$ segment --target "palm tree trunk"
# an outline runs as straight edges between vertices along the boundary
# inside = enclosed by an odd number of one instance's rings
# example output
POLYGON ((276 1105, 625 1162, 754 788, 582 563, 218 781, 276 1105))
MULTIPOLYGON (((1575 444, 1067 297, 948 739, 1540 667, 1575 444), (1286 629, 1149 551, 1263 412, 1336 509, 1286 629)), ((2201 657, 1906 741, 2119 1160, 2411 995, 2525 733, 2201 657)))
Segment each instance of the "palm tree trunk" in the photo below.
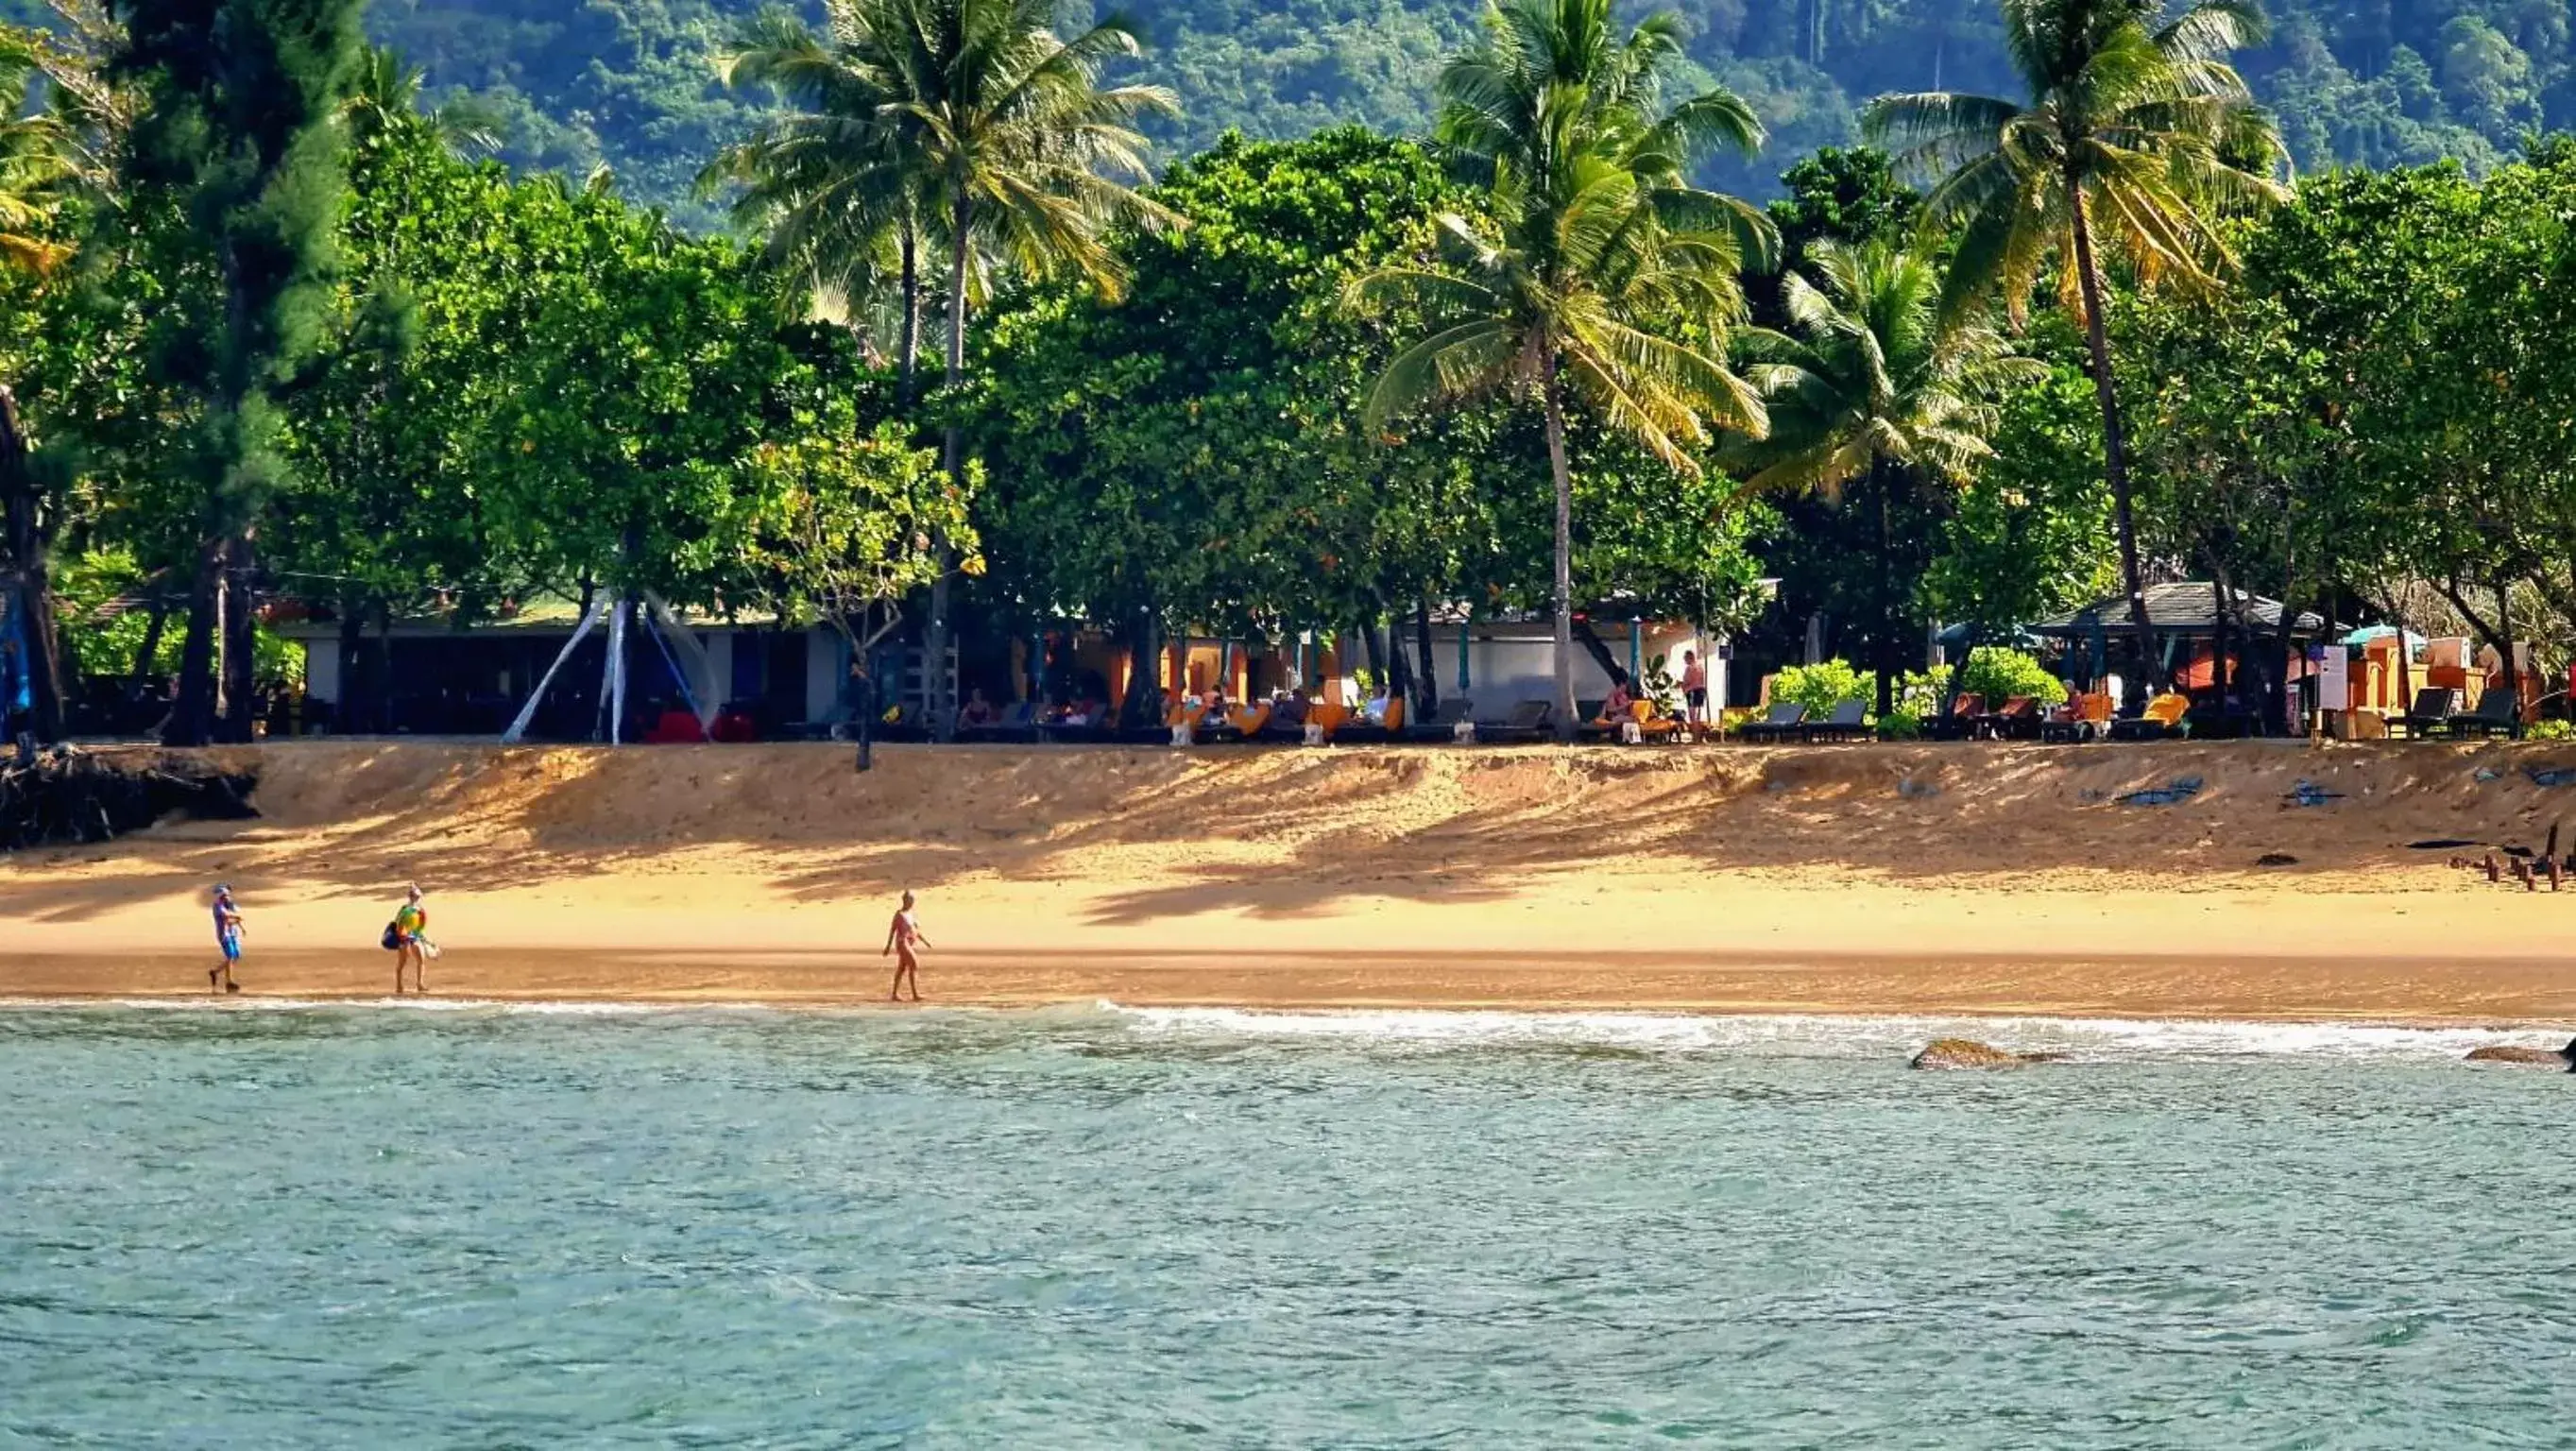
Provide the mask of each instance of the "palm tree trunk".
POLYGON ((1571 484, 1562 403, 1557 384, 1557 359, 1550 354, 1543 379, 1547 439, 1554 486, 1553 613, 1555 728, 1559 742, 1572 743, 1578 724, 1574 700, 1571 589, 1571 484))
POLYGON ((2116 533, 2141 685, 2150 689, 2158 684, 2135 527, 2124 424, 2118 402, 2107 334, 2102 283, 2096 260, 2087 203, 2078 181, 2068 178, 2074 200, 2073 229, 2088 344, 2097 395, 2103 416, 2106 472, 2113 496, 2116 533))
POLYGON ((1893 470, 1883 459, 1873 463, 1872 471, 1876 485, 1880 543, 1877 587, 1879 619, 1873 665, 1876 679, 1875 711, 1882 718, 1893 711, 1895 684, 1891 667, 1895 654, 1896 623, 1891 581, 1894 568, 1890 508, 1893 470))
POLYGON ((917 227, 908 215, 900 232, 900 282, 903 312, 899 343, 899 405, 908 416, 918 399, 918 368, 923 297, 919 265, 919 241, 917 227))
MULTIPOLYGON (((951 415, 944 434, 943 461, 953 489, 962 499, 966 488, 961 421, 954 414, 953 393, 962 381, 966 321, 971 203, 962 198, 954 206, 952 218, 950 282, 945 379, 951 398, 951 415)), ((952 589, 949 542, 943 533, 934 542, 934 559, 938 571, 933 581, 930 617, 925 632, 925 691, 934 740, 945 742, 954 738, 954 713, 951 684, 946 668, 951 628, 952 589)))

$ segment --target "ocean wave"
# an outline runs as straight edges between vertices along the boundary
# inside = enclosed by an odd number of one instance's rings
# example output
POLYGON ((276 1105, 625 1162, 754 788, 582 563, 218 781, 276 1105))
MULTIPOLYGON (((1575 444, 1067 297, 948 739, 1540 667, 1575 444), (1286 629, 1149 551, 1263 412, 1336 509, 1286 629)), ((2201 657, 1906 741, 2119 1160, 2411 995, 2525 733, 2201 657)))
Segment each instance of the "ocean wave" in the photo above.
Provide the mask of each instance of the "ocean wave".
POLYGON ((2433 1028, 2341 1023, 1990 1017, 1560 1013, 1459 1010, 1272 1011, 1222 1008, 1154 1008, 1103 1004, 1139 1034, 1183 1038, 1339 1042, 1424 1051, 1494 1047, 1610 1047, 1650 1053, 1882 1059, 1912 1053, 1933 1039, 1963 1036, 2019 1051, 2059 1053, 2078 1061, 2286 1058, 2455 1060, 2475 1047, 2504 1044, 2555 1048, 2568 1040, 2565 1032, 2500 1028, 2433 1028))

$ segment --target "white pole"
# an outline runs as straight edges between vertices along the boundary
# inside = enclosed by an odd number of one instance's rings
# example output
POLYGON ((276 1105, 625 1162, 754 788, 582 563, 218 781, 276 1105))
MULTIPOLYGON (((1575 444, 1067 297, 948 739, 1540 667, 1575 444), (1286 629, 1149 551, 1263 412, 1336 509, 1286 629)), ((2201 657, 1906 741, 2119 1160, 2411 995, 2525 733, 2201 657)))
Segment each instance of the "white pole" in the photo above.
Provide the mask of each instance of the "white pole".
POLYGON ((516 744, 521 740, 558 672, 598 621, 603 605, 602 601, 595 598, 579 620, 570 639, 539 680, 527 701, 501 738, 502 744, 516 744))
POLYGON ((610 744, 620 744, 627 683, 624 661, 624 648, 627 613, 622 596, 611 610, 607 674, 608 693, 610 704, 610 744))

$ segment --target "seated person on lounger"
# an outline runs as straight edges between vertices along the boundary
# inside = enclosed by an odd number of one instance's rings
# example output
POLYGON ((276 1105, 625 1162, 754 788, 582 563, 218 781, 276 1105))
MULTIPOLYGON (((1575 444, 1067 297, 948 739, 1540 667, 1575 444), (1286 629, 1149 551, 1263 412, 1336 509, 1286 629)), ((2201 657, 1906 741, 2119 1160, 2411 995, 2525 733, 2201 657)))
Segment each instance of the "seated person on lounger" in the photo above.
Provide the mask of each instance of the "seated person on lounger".
POLYGON ((1368 724, 1383 728, 1386 724, 1392 697, 1388 686, 1381 684, 1375 688, 1363 711, 1364 717, 1368 724))
POLYGON ((981 688, 972 691, 967 702, 960 707, 957 724, 961 728, 974 728, 992 725, 997 717, 997 713, 981 688))
POLYGON ((1624 672, 1613 672, 1610 692, 1603 701, 1598 724, 1613 726, 1624 720, 1631 719, 1634 713, 1634 697, 1630 689, 1629 679, 1624 672))
POLYGON ((1275 702, 1270 721, 1277 726, 1302 729, 1308 717, 1310 705, 1306 694, 1302 688, 1279 697, 1275 702))

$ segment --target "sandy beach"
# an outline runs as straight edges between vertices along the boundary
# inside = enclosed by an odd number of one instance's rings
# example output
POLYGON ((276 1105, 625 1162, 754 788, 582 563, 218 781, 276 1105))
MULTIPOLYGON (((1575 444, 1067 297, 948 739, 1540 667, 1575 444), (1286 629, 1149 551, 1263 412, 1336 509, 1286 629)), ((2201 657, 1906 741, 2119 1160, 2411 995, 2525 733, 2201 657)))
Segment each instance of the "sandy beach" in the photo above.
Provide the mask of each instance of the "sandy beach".
POLYGON ((202 995, 213 952, 204 894, 228 880, 248 917, 245 992, 300 997, 383 997, 392 967, 375 940, 407 880, 431 890, 434 991, 454 997, 859 1003, 884 997, 884 925, 900 890, 921 892, 928 995, 944 1003, 1550 1008, 1859 1013, 1910 1012, 2561 1024, 2576 1018, 2576 893, 2528 893, 2447 868, 2433 837, 2538 847, 2576 798, 2547 768, 2576 764, 2576 747, 2177 745, 2072 749, 1991 745, 1806 749, 1203 751, 888 747, 862 777, 844 747, 519 748, 404 742, 296 742, 223 753, 260 776, 258 822, 173 824, 110 845, 0 857, 0 997, 202 995), (2120 796, 2197 778, 2201 789, 2179 805, 2123 804, 2120 796), (2294 805, 2302 780, 2328 798, 2294 805))

